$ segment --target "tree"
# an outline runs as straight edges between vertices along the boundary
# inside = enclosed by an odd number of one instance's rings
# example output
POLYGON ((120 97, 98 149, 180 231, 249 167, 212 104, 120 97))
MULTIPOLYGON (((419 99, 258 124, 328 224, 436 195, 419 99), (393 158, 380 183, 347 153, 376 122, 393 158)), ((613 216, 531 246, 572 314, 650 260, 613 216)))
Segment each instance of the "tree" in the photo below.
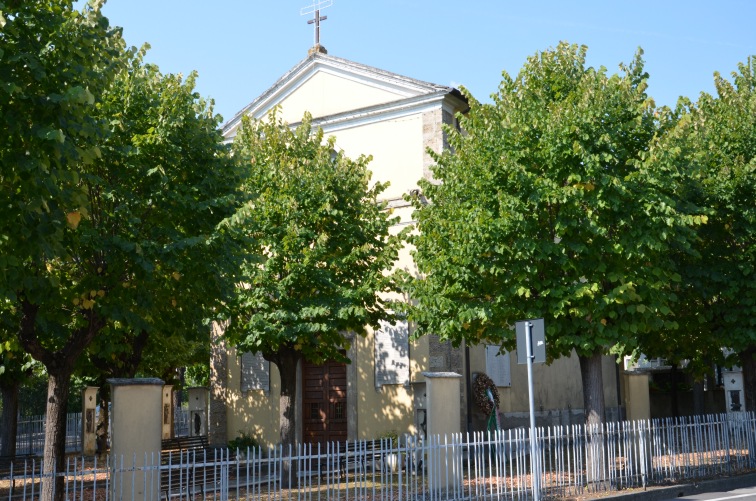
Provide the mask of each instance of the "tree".
MULTIPOLYGON (((2 38, 3 65, 0 74, 1 115, 10 132, 0 140, 3 197, 12 201, 2 205, 2 294, 15 305, 19 316, 18 339, 26 351, 45 365, 49 377, 44 469, 48 472, 63 468, 66 407, 70 376, 85 350, 95 342, 101 356, 117 357, 119 342, 170 332, 207 337, 206 315, 231 287, 226 249, 218 224, 233 211, 238 182, 217 128, 221 118, 194 91, 194 77, 164 76, 155 67, 142 64, 142 54, 125 48, 118 32, 109 28, 96 3, 78 14, 68 2, 35 1, 11 6, 2 38)), ((41 494, 47 500, 64 495, 58 478, 57 486, 44 480, 41 494)))
POLYGON ((685 111, 669 142, 670 160, 688 171, 690 189, 686 191, 688 202, 702 208, 709 217, 698 229, 695 247, 698 256, 682 263, 680 267, 686 292, 682 320, 690 332, 696 332, 700 339, 701 353, 715 360, 721 359, 721 348, 729 348, 735 352, 730 362, 741 366, 743 370, 746 410, 756 411, 756 261, 756 110, 756 62, 751 58, 747 64, 740 64, 731 81, 715 73, 716 97, 703 92, 695 105, 684 100, 685 111))
POLYGON ((669 114, 656 108, 646 94, 646 77, 640 52, 629 66, 620 65, 621 73, 613 75, 584 65, 587 48, 561 43, 556 48, 531 56, 515 80, 505 74, 492 104, 481 104, 468 95, 470 112, 459 119, 463 132, 447 128, 451 149, 437 156, 433 174, 436 181, 419 181, 430 202, 427 206, 416 203, 417 235, 412 238, 420 277, 409 284, 408 291, 417 304, 409 313, 421 333, 434 333, 450 341, 493 342, 514 349, 514 323, 523 319, 545 317, 549 358, 554 358, 576 352, 580 362, 587 423, 603 422, 605 411, 600 357, 608 352, 633 350, 638 334, 672 326, 671 306, 674 296, 670 286, 678 280, 667 250, 677 238, 684 247, 689 219, 678 213, 661 171, 652 170, 643 162, 660 128, 668 127, 669 114))
POLYGON ((233 220, 234 227, 246 229, 252 248, 243 269, 244 281, 237 290, 237 299, 231 308, 227 337, 241 351, 259 352, 277 367, 281 376, 280 412, 280 441, 285 446, 295 445, 294 400, 297 386, 296 369, 301 359, 316 363, 332 360, 347 361, 343 351, 350 346, 349 332, 364 335, 367 326, 378 327, 380 320, 392 318, 389 302, 380 295, 396 290, 396 283, 389 273, 398 254, 402 235, 390 235, 390 228, 396 221, 377 199, 387 185, 380 183, 370 184, 370 173, 367 169, 368 156, 352 160, 334 150, 334 137, 324 141, 322 130, 313 131, 309 115, 294 130, 277 118, 275 111, 264 121, 245 120, 233 146, 234 158, 250 172, 245 188, 256 197, 233 220))
MULTIPOLYGON (((68 379, 65 364, 54 357, 42 360, 27 341, 33 339, 39 303, 49 300, 48 293, 58 297, 59 278, 47 271, 47 263, 66 262, 66 225, 75 222, 79 208, 86 207, 86 188, 80 181, 80 169, 97 159, 100 141, 107 131, 106 124, 95 117, 95 98, 110 84, 120 63, 123 43, 118 32, 111 29, 99 10, 100 4, 94 4, 83 13, 73 11, 70 1, 33 0, 26 2, 0 2, 0 60, 0 122, 4 131, 0 140, 0 153, 2 202, 0 208, 0 287, 3 301, 13 302, 19 320, 19 339, 25 350, 47 365, 50 377, 44 466, 46 473, 62 466, 64 437, 61 432, 65 425, 65 409, 59 408, 66 399, 66 384, 59 386, 61 378, 68 379)), ((54 341, 49 345, 65 359, 69 353, 79 352, 91 339, 101 320, 90 310, 87 321, 61 329, 45 324, 43 329, 54 341), (65 337, 63 330, 72 334, 65 337)), ((53 499, 53 482, 43 482, 42 493, 45 499, 53 499)))

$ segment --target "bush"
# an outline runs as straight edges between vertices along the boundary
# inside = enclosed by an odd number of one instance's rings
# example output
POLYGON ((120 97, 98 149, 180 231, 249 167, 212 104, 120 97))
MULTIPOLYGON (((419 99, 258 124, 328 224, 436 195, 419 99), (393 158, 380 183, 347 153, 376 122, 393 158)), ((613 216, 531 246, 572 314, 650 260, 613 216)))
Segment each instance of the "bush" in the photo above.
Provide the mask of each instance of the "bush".
POLYGON ((245 451, 249 448, 254 449, 260 448, 260 444, 257 438, 251 434, 244 431, 240 431, 238 437, 229 441, 228 445, 229 449, 235 450, 238 449, 241 451, 245 451))
POLYGON ((382 433, 378 436, 378 439, 386 442, 390 441, 391 447, 394 448, 398 447, 398 432, 395 430, 389 430, 382 433))

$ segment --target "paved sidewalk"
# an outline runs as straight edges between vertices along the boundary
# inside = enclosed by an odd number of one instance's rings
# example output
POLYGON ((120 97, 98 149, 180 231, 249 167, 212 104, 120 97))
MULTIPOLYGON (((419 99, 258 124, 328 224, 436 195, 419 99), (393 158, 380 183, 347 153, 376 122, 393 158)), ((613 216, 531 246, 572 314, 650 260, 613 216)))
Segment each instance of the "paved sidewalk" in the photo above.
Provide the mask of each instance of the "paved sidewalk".
POLYGON ((656 501, 675 498, 708 492, 723 491, 756 486, 756 472, 747 474, 679 484, 671 486, 650 487, 645 490, 637 489, 599 493, 563 498, 568 501, 604 500, 619 501, 656 501))

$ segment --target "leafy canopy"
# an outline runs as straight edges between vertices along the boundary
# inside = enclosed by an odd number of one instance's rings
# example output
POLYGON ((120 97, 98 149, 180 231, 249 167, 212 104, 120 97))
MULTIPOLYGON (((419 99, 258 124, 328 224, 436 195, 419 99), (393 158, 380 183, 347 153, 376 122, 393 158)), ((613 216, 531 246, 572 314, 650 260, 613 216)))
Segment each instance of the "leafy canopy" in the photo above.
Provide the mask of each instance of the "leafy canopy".
MULTIPOLYGON (((716 96, 703 93, 695 104, 683 99, 679 106, 681 117, 677 125, 665 139, 666 155, 655 160, 678 165, 687 175, 686 189, 683 193, 685 201, 706 211, 705 223, 698 228, 694 247, 696 255, 680 257, 680 268, 682 275, 680 321, 685 328, 674 336, 687 344, 680 347, 680 353, 698 365, 706 365, 721 358, 720 348, 729 348, 736 353, 756 348, 756 283, 755 274, 756 250, 756 93, 756 63, 751 59, 748 64, 740 64, 731 81, 717 73, 715 77, 716 96)), ((675 339, 664 339, 665 344, 675 344, 675 339)))
POLYGON ((463 339, 475 342, 485 340, 513 348, 515 321, 541 317, 546 319, 549 355, 556 358, 573 350, 585 357, 615 347, 633 349, 637 334, 673 326, 671 305, 675 297, 669 285, 679 280, 667 251, 673 244, 685 247, 690 218, 677 212, 667 173, 649 168, 645 161, 659 131, 671 125, 668 112, 657 109, 645 92, 647 79, 640 51, 630 65, 620 65, 620 74, 585 66, 586 48, 562 43, 555 48, 530 57, 515 79, 505 73, 492 104, 481 104, 469 95, 470 112, 460 117, 461 131, 447 129, 451 150, 436 156, 435 181, 419 181, 431 204, 417 206, 418 234, 412 238, 420 278, 410 283, 410 296, 418 302, 411 315, 418 325, 418 333, 435 333, 458 344, 463 339))
POLYGON ((363 334, 366 326, 377 327, 380 319, 391 317, 388 301, 381 295, 397 288, 390 271, 401 246, 402 235, 391 235, 390 228, 396 221, 377 199, 387 186, 383 183, 371 183, 367 164, 371 158, 362 156, 353 161, 335 149, 335 138, 324 139, 322 130, 313 131, 309 114, 295 129, 279 120, 275 109, 265 121, 245 120, 234 142, 233 152, 235 160, 248 169, 247 191, 255 197, 231 222, 231 227, 244 228, 251 247, 244 268, 244 281, 238 289, 229 334, 242 351, 261 352, 270 359, 275 353, 292 352, 310 361, 345 360, 342 350, 348 347, 347 331, 363 334))

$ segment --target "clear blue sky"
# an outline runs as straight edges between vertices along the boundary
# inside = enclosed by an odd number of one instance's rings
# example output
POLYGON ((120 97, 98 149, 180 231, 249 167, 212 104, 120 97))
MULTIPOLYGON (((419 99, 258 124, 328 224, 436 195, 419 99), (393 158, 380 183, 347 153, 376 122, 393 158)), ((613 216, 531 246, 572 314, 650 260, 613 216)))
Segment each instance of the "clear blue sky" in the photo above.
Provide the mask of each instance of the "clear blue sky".
MULTIPOLYGON (((515 76, 529 55, 556 45, 561 40, 587 45, 589 65, 604 66, 614 73, 619 62, 630 62, 638 46, 643 48, 649 78, 649 93, 660 104, 673 105, 681 94, 696 99, 701 91, 713 92, 713 72, 718 71, 727 76, 756 51, 756 0, 543 0, 539 1, 475 0, 334 0, 332 6, 320 12, 329 18, 321 26, 321 43, 333 55, 438 84, 467 87, 477 99, 487 101, 501 80, 502 70, 515 76)), ((151 44, 148 61, 158 64, 164 73, 199 71, 198 89, 202 96, 215 98, 216 110, 227 120, 266 89, 305 56, 313 43, 313 28, 299 12, 314 0, 108 0, 104 12, 113 25, 123 26, 125 39, 131 45, 151 44)))

